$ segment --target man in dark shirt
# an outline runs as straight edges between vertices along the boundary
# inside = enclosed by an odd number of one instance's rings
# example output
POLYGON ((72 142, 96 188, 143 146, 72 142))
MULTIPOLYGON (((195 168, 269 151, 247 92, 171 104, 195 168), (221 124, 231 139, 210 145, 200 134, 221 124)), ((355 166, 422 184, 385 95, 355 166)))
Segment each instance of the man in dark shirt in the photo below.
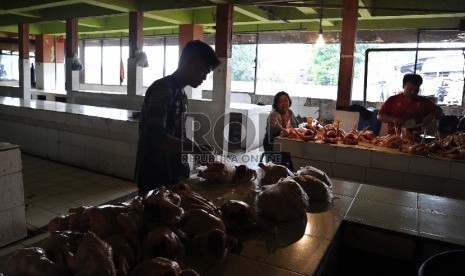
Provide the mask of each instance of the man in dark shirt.
POLYGON ((139 195, 144 196, 151 190, 162 185, 168 186, 180 180, 189 178, 190 169, 186 160, 182 158, 182 154, 195 153, 205 153, 205 149, 196 144, 187 138, 185 129, 186 113, 188 106, 188 99, 183 89, 188 85, 196 88, 205 80, 207 75, 221 63, 212 48, 207 44, 198 40, 188 42, 181 54, 176 71, 170 75, 155 81, 147 90, 142 107, 139 128, 139 137, 136 161, 135 180, 139 189, 139 195))

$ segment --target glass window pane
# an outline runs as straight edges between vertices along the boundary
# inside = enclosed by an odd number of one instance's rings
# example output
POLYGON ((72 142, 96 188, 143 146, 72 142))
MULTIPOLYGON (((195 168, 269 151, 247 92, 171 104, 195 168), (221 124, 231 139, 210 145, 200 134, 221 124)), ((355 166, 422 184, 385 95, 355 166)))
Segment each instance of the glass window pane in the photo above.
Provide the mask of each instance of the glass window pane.
POLYGON ((312 75, 312 63, 314 58, 312 45, 301 43, 297 44, 259 44, 258 51, 257 89, 256 94, 273 95, 282 90, 287 91, 290 95, 301 96, 316 97, 316 92, 322 92, 308 86, 310 80, 312 75))
POLYGON ((231 89, 232 91, 243 92, 254 92, 255 59, 256 53, 256 44, 240 44, 238 45, 232 45, 232 66, 231 89))
POLYGON ((166 48, 166 68, 165 75, 169 75, 173 73, 177 68, 179 57, 179 46, 177 45, 167 45, 166 48))
MULTIPOLYGON (((0 55, 0 65, 3 69, 0 76, 0 80, 5 81, 18 81, 19 79, 19 58, 17 53, 13 55, 1 54, 0 55)), ((18 85, 16 84, 18 83, 10 84, 6 82, 4 84, 2 81, 2 85, 18 85)))
POLYGON ((104 85, 120 85, 120 65, 122 61, 121 57, 120 48, 120 43, 119 39, 115 40, 104 40, 103 43, 103 73, 102 80, 104 85))
POLYGON ((86 40, 84 44, 85 45, 84 50, 84 75, 85 83, 101 84, 101 65, 102 67, 101 60, 102 60, 101 51, 100 40, 86 40))

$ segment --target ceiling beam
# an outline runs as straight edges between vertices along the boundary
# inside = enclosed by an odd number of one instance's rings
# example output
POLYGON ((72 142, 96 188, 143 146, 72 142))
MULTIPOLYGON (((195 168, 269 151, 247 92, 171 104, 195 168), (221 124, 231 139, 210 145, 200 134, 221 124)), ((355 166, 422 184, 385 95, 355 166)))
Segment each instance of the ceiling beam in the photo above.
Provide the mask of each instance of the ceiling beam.
POLYGON ((267 13, 260 9, 255 6, 246 6, 238 7, 240 6, 235 6, 234 9, 234 11, 241 14, 253 19, 257 21, 265 21, 263 22, 269 21, 268 17, 269 17, 267 13))

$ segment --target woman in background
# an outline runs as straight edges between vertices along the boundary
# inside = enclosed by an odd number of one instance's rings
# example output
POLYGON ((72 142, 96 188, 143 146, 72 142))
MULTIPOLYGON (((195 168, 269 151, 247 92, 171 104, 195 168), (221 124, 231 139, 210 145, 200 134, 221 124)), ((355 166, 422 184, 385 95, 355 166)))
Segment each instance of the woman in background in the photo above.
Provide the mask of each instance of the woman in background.
POLYGON ((287 92, 279 91, 274 97, 272 108, 273 108, 267 119, 266 131, 263 143, 264 151, 273 151, 273 146, 272 144, 275 138, 285 129, 289 127, 298 127, 298 121, 294 115, 293 111, 290 108, 292 104, 292 101, 287 92))

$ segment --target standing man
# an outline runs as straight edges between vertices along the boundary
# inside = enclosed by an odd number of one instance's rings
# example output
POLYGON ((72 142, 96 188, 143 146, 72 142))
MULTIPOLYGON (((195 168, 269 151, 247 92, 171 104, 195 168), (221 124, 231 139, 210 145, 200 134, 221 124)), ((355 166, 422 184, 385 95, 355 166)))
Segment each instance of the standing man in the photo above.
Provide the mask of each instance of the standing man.
POLYGON ((395 133, 395 128, 405 127, 414 130, 420 130, 428 125, 433 119, 441 117, 443 113, 441 108, 425 97, 417 95, 423 82, 422 76, 415 74, 406 74, 403 78, 403 93, 392 96, 388 98, 379 111, 377 117, 381 122, 388 123, 388 133, 393 134, 395 133))
POLYGON ((183 89, 188 85, 195 88, 205 80, 207 75, 218 66, 220 62, 214 50, 207 44, 198 40, 188 42, 181 54, 176 71, 170 75, 155 81, 147 90, 142 106, 139 127, 139 137, 136 161, 135 180, 139 189, 139 195, 144 196, 151 190, 162 185, 168 186, 180 180, 189 178, 190 171, 189 164, 182 158, 182 154, 195 153, 206 153, 206 149, 196 144, 187 138, 185 129, 186 113, 188 106, 188 99, 183 89))

